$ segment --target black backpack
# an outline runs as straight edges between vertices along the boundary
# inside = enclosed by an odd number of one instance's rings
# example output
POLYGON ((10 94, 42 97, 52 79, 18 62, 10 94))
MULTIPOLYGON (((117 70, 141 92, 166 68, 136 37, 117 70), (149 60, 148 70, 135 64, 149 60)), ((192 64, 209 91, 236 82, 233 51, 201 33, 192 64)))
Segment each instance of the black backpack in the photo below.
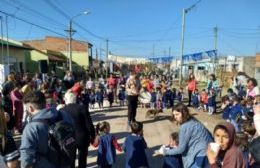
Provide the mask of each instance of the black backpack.
POLYGON ((41 122, 45 124, 48 124, 49 128, 48 133, 48 150, 47 157, 49 161, 55 165, 60 166, 68 166, 75 162, 76 154, 76 145, 75 134, 75 130, 72 124, 62 119, 62 115, 60 111, 59 111, 57 116, 54 120, 40 119, 33 120, 33 122, 41 122))

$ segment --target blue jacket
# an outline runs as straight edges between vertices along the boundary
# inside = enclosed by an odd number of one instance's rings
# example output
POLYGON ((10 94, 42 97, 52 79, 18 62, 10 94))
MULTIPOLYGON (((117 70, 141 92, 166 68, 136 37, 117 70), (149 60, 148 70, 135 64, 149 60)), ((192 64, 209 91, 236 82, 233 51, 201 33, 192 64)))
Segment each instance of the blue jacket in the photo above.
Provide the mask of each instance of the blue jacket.
POLYGON ((101 166, 112 165, 114 162, 115 164, 116 156, 116 150, 112 143, 113 136, 110 134, 105 134, 101 136, 100 137, 100 141, 99 145, 98 150, 97 164, 101 166))
POLYGON ((97 91, 99 92, 96 92, 96 98, 97 102, 103 102, 104 97, 102 92, 101 91, 97 91))
POLYGON ((213 107, 215 107, 216 103, 216 98, 215 94, 209 94, 208 97, 208 106, 213 107))
POLYGON ((229 119, 230 111, 232 106, 230 105, 228 105, 223 109, 222 118, 226 120, 229 119))
POLYGON ((154 103, 156 102, 156 92, 152 92, 151 95, 151 102, 154 103))
POLYGON ((191 119, 181 124, 179 132, 179 143, 178 147, 171 149, 167 149, 166 151, 166 155, 176 155, 180 154, 182 155, 183 167, 187 168, 191 166, 194 162, 197 157, 205 157, 207 152, 208 144, 208 143, 213 141, 212 137, 210 133, 205 127, 205 126, 198 121, 194 119, 191 119))
POLYGON ((149 167, 146 155, 145 150, 147 147, 147 145, 143 137, 135 135, 129 135, 126 139, 124 143, 123 148, 125 152, 126 160, 125 168, 132 168, 145 167, 149 167))
POLYGON ((163 166, 161 167, 166 168, 181 168, 183 167, 181 155, 166 155, 165 157, 164 155, 164 159, 163 166))
POLYGON ((192 100, 192 105, 198 107, 199 105, 199 94, 197 93, 193 93, 191 98, 192 100))
MULTIPOLYGON (((24 129, 21 140, 20 152, 21 158, 21 166, 24 167, 29 167, 31 166, 37 168, 56 168, 58 167, 49 162, 47 158, 48 148, 48 125, 43 123, 44 122, 32 122, 33 120, 44 119, 53 120, 57 117, 58 113, 55 108, 50 108, 52 109, 44 109, 38 112, 33 116, 32 117, 31 122, 28 123, 24 129)), ((63 119, 68 122, 73 123, 71 117, 67 114, 63 112, 62 113, 63 119)))
POLYGON ((125 92, 124 90, 120 90, 118 96, 119 100, 125 100, 126 99, 125 92))
POLYGON ((178 92, 177 94, 177 98, 179 102, 183 101, 183 93, 182 92, 178 92))
POLYGON ((242 109, 240 105, 241 104, 236 104, 236 105, 231 107, 230 114, 229 116, 231 120, 236 120, 237 117, 242 115, 242 109))

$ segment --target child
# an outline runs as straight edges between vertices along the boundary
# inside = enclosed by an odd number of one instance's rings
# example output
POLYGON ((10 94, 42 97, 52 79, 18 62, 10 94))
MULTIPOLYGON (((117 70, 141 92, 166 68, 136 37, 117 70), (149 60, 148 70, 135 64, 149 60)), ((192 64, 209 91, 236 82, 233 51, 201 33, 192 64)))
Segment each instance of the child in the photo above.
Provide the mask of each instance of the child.
POLYGON ((227 121, 231 121, 229 119, 229 115, 231 107, 230 100, 229 102, 229 97, 228 96, 224 96, 223 98, 222 96, 222 103, 221 108, 223 112, 222 114, 222 118, 227 121))
POLYGON ((124 102, 126 98, 124 89, 121 87, 120 87, 119 91, 118 98, 120 102, 120 106, 124 106, 124 102))
POLYGON ((200 95, 200 99, 201 105, 204 111, 207 111, 208 97, 208 95, 205 89, 203 89, 200 95))
MULTIPOLYGON (((183 167, 182 163, 182 159, 181 155, 168 155, 164 156, 164 162, 162 167, 165 168, 181 168, 183 167)), ((179 142, 178 134, 177 132, 173 132, 170 136, 169 144, 165 146, 165 145, 162 146, 159 151, 155 151, 155 157, 158 154, 162 154, 164 153, 164 149, 169 148, 176 148, 178 146, 179 142)))
POLYGON ((248 136, 248 142, 250 142, 257 136, 256 134, 256 130, 254 124, 249 121, 246 121, 242 123, 242 126, 241 131, 248 136))
POLYGON ((183 89, 181 86, 177 94, 177 98, 179 102, 182 102, 184 98, 184 94, 183 89))
POLYGON ((170 105, 171 103, 171 107, 174 107, 174 102, 177 96, 176 91, 177 93, 176 88, 173 88, 172 91, 171 100, 170 105))
POLYGON ((241 106, 240 106, 239 102, 239 98, 236 96, 234 96, 233 99, 233 103, 231 108, 229 117, 231 121, 231 122, 234 126, 237 133, 238 132, 240 131, 240 118, 242 114, 241 106))
POLYGON ((172 89, 171 91, 170 87, 167 87, 166 94, 165 92, 166 96, 166 104, 167 108, 172 107, 171 99, 172 93, 172 89))
POLYGON ((99 123, 98 123, 96 127, 96 131, 98 136, 98 143, 93 146, 96 147, 98 146, 98 150, 97 163, 99 167, 100 168, 111 168, 114 163, 115 163, 116 159, 116 150, 117 150, 122 153, 122 149, 118 143, 115 137, 111 134, 110 133, 110 125, 109 123, 104 121, 105 122, 99 123))
POLYGON ((151 97, 150 106, 151 109, 155 109, 156 97, 156 92, 154 88, 151 93, 151 97))
POLYGON ((209 91, 208 98, 208 114, 211 115, 215 112, 216 102, 216 96, 214 92, 214 90, 212 87, 209 91))
POLYGON ((239 148, 243 154, 243 158, 245 162, 245 167, 243 168, 249 168, 249 157, 248 142, 248 136, 246 134, 242 133, 237 133, 235 137, 235 144, 238 148, 239 146, 239 148))
POLYGON ((103 102, 104 98, 103 93, 101 90, 101 89, 98 88, 96 92, 96 100, 98 103, 100 109, 103 109, 103 102))
POLYGON ((157 88, 156 99, 156 108, 157 110, 161 110, 162 108, 162 95, 161 88, 159 87, 157 88))
POLYGON ((114 101, 114 94, 112 89, 110 88, 108 91, 108 99, 110 106, 111 108, 114 101))
POLYGON ((89 97, 90 103, 90 108, 93 109, 94 109, 95 105, 96 98, 94 90, 91 90, 89 97))
POLYGON ((192 94, 192 98, 191 96, 192 101, 192 105, 194 108, 198 108, 199 106, 199 96, 198 89, 195 89, 192 94))
POLYGON ((127 137, 124 143, 123 148, 125 152, 126 159, 126 163, 125 168, 135 168, 144 167, 148 168, 149 167, 145 150, 147 147, 147 145, 145 140, 143 137, 143 124, 140 122, 132 122, 131 125, 132 134, 127 136, 127 137))

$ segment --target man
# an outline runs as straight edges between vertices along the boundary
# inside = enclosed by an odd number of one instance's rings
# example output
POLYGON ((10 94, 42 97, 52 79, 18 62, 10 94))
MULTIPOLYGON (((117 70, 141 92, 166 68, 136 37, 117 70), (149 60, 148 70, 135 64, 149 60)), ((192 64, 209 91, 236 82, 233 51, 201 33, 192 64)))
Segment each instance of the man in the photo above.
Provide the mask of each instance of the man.
MULTIPOLYGON (((88 148, 91 141, 92 144, 95 138, 95 129, 90 116, 88 109, 82 105, 76 104, 76 95, 69 91, 65 94, 64 98, 66 106, 60 110, 65 112, 71 116, 75 125, 76 137, 76 143, 78 151, 78 168, 86 168, 87 164, 87 160, 88 148)), ((71 168, 75 168, 75 167, 74 163, 71 167, 71 168)))
MULTIPOLYGON (((39 120, 50 120, 54 121, 58 116, 58 112, 53 108, 46 109, 46 100, 44 96, 40 91, 36 91, 28 94, 24 99, 24 103, 27 110, 31 118, 31 120, 24 129, 21 140, 20 155, 21 153, 21 167, 24 168, 34 168, 32 167, 39 168, 60 168, 59 166, 55 165, 48 160, 48 124, 43 122, 39 122, 39 120)), ((72 119, 65 113, 61 113, 63 120, 67 121, 72 123, 72 119)), ((66 166, 69 167, 70 165, 66 166)))

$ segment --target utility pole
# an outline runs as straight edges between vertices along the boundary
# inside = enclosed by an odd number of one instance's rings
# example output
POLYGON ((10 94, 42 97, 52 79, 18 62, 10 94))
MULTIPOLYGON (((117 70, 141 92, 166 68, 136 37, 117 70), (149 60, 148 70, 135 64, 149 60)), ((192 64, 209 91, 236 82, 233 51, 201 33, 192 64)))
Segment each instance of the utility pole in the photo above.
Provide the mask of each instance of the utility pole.
POLYGON ((0 17, 1 23, 0 21, 1 25, 1 49, 2 49, 1 54, 2 58, 1 56, 1 63, 4 64, 4 46, 3 33, 3 18, 1 15, 0 17))
POLYGON ((69 27, 68 31, 69 35, 69 71, 73 72, 72 71, 72 20, 70 20, 69 23, 69 27))
POLYGON ((108 56, 109 52, 108 54, 109 48, 108 50, 109 45, 109 41, 110 40, 106 39, 106 80, 108 77, 108 70, 110 65, 109 64, 108 56))
MULTIPOLYGON (((218 27, 216 27, 218 26, 214 27, 214 49, 216 52, 217 55, 217 46, 218 32, 218 27)), ((214 73, 216 73, 216 65, 217 57, 215 54, 213 59, 214 61, 214 65, 213 63, 214 67, 214 73)))
POLYGON ((183 79, 182 72, 183 61, 184 49, 184 40, 185 28, 186 14, 191 10, 197 6, 195 5, 198 5, 201 1, 202 0, 198 0, 197 2, 190 7, 186 9, 183 9, 182 14, 182 29, 181 44, 181 56, 180 60, 181 64, 180 67, 180 71, 179 84, 181 85, 183 79))
POLYGON ((182 16, 182 28, 181 43, 181 52, 180 65, 181 63, 180 68, 180 76, 179 85, 181 86, 183 78, 182 73, 183 61, 184 45, 184 38, 185 30, 185 26, 186 12, 187 12, 186 9, 183 9, 182 16))
POLYGON ((7 45, 6 43, 7 51, 8 64, 8 68, 10 68, 10 61, 9 48, 9 42, 8 29, 8 17, 6 14, 6 31, 7 45))

